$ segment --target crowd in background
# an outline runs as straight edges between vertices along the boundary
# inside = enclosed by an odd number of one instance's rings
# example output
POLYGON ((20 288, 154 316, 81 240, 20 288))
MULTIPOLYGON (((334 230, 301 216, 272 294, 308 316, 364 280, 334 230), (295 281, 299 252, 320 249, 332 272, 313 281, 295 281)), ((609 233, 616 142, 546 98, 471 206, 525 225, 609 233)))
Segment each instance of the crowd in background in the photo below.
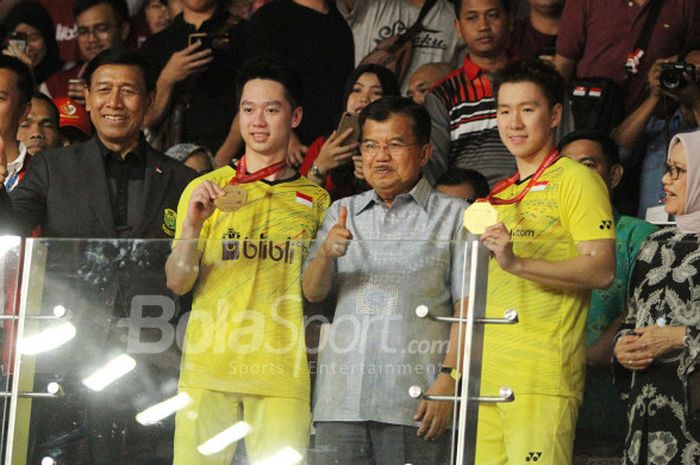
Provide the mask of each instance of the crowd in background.
MULTIPOLYGON (((632 0, 628 1, 580 0, 456 0, 336 0, 25 0, 1 3, 3 53, 17 58, 30 68, 35 84, 29 111, 20 119, 15 138, 22 143, 7 159, 6 190, 14 190, 32 157, 39 153, 88 141, 95 137, 85 90, 91 61, 105 50, 123 47, 139 51, 149 64, 146 79, 156 84, 153 101, 144 114, 142 132, 149 145, 200 174, 235 163, 245 153, 234 77, 247 61, 263 57, 290 63, 301 77, 303 118, 289 141, 287 164, 327 190, 333 201, 369 190, 362 168, 357 127, 343 125, 342 114, 356 115, 382 97, 404 95, 425 108, 430 116, 432 155, 422 171, 425 179, 442 192, 474 202, 515 171, 514 159, 499 135, 492 76, 516 60, 539 59, 551 64, 568 84, 557 141, 561 154, 579 161, 599 172, 609 190, 616 220, 618 274, 609 291, 594 291, 586 333, 588 379, 578 424, 575 454, 584 465, 588 457, 624 457, 628 464, 644 463, 628 452, 640 448, 634 415, 628 416, 612 380, 612 368, 635 372, 649 365, 631 367, 621 358, 638 352, 618 348, 618 340, 627 345, 637 322, 661 321, 669 315, 637 315, 640 306, 649 305, 655 284, 644 281, 643 271, 670 265, 643 243, 651 233, 658 241, 671 239, 646 222, 667 223, 675 212, 661 206, 662 198, 677 195, 668 188, 693 167, 700 145, 685 133, 697 133, 700 116, 700 4, 695 0, 632 0), (423 26, 413 39, 413 57, 402 76, 381 65, 362 62, 382 40, 407 31, 421 14, 423 26), (669 147, 684 147, 685 153, 668 160, 669 147), (634 269, 638 253, 646 260, 644 268, 634 269)), ((695 329, 681 336, 686 347, 699 347, 697 304, 681 292, 689 305, 687 326, 695 329)), ((680 437, 697 445, 685 425, 658 436, 665 450, 680 437)), ((680 358, 684 384, 699 362, 696 348, 680 358)), ((681 227, 683 234, 698 234, 695 223, 681 227)), ((12 118, 0 112, 0 134, 12 118)), ((678 249, 678 267, 691 251, 678 249)), ((649 394, 633 391, 630 402, 649 394)), ((648 463, 693 463, 658 459, 648 463)), ((657 350, 665 354, 678 344, 657 350)), ((677 376, 670 367, 667 376, 677 376)))

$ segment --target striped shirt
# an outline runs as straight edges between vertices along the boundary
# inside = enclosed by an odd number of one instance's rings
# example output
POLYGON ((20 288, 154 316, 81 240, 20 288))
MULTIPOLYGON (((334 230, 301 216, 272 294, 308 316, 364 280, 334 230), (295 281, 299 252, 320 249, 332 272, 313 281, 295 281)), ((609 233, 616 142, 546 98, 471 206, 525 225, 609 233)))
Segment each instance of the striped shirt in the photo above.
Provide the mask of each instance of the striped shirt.
POLYGON ((431 142, 433 146, 433 155, 425 170, 426 177, 433 183, 450 168, 455 167, 477 170, 484 175, 492 186, 498 181, 512 174, 516 169, 514 158, 502 142, 498 133, 496 118, 496 105, 489 76, 466 56, 463 67, 453 71, 435 87, 426 99, 425 105, 432 119, 432 127, 431 142))

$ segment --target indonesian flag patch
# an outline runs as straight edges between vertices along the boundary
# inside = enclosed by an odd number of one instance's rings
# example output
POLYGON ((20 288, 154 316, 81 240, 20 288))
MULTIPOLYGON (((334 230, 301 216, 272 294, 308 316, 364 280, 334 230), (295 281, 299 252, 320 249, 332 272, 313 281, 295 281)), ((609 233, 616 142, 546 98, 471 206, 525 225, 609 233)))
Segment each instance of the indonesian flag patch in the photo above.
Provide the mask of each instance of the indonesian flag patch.
POLYGON ((296 202, 311 208, 313 205, 313 198, 310 196, 300 192, 296 192, 296 202))
POLYGON ((600 88, 591 88, 589 91, 588 95, 591 97, 601 97, 602 93, 602 89, 600 88))
POLYGON ((535 183, 531 189, 529 190, 532 192, 540 191, 544 191, 548 185, 550 183, 547 181, 540 181, 536 183, 535 183))
POLYGON ((576 96, 585 96, 587 89, 586 87, 582 86, 576 86, 575 88, 574 86, 573 95, 576 96))

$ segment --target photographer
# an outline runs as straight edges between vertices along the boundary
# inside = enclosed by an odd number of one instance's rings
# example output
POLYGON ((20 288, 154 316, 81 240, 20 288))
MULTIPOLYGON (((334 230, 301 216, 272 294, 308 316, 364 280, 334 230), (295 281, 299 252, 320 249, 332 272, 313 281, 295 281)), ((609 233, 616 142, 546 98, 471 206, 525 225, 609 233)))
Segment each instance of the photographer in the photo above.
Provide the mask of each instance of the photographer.
POLYGON ((611 136, 620 147, 630 156, 641 161, 640 196, 637 216, 644 218, 648 208, 658 206, 663 192, 661 180, 666 159, 667 143, 673 135, 690 130, 698 126, 700 119, 700 86, 698 82, 700 62, 700 40, 695 40, 676 57, 670 57, 657 60, 648 74, 649 94, 641 104, 612 132, 611 136), (673 66, 674 63, 687 63, 689 69, 684 72, 680 66, 673 66), (695 73, 690 69, 695 66, 695 73))
POLYGON ((153 108, 148 113, 145 123, 150 132, 150 142, 162 150, 181 142, 198 142, 214 152, 224 140, 236 112, 235 87, 231 82, 242 60, 242 48, 248 23, 230 14, 221 0, 181 0, 183 10, 166 29, 150 37, 143 45, 141 49, 148 59, 157 82, 157 92, 153 108))

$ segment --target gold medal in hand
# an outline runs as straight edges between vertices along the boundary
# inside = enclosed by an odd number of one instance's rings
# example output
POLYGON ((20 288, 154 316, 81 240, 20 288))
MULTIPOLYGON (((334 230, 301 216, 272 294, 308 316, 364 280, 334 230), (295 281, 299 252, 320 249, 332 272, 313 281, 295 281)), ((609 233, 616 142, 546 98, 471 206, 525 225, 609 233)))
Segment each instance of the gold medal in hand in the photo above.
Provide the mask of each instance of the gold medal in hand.
POLYGON ((477 234, 483 234, 486 228, 497 223, 498 221, 498 214, 496 209, 488 202, 483 201, 474 203, 467 208, 464 213, 464 226, 470 233, 477 234))
POLYGON ((214 200, 216 207, 225 212, 233 212, 245 205, 247 201, 247 191, 240 187, 235 185, 227 185, 223 187, 225 195, 214 200))

